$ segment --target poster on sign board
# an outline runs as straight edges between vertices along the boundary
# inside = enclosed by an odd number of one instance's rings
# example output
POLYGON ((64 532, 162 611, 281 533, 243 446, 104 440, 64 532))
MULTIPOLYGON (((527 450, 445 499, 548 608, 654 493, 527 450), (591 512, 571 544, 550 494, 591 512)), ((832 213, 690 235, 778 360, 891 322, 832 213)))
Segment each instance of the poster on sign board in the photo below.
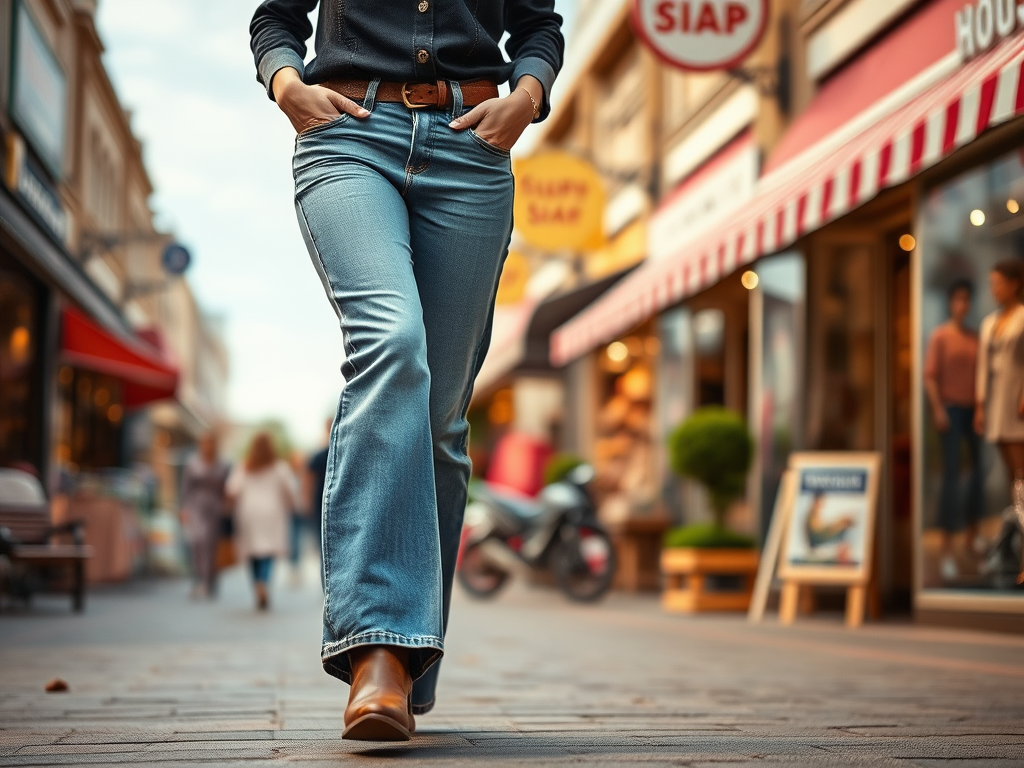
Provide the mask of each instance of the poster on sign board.
POLYGON ((795 476, 795 485, 779 569, 779 578, 809 583, 859 584, 867 581, 870 573, 880 462, 878 453, 798 453, 791 457, 790 466, 795 476))

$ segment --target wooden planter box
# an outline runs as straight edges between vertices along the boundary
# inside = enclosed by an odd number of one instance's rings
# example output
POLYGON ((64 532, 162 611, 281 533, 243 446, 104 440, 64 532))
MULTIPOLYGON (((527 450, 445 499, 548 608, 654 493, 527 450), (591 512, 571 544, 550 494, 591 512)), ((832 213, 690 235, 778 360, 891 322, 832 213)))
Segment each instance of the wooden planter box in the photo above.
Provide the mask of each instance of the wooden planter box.
POLYGON ((661 569, 664 580, 662 604, 665 611, 690 613, 709 611, 746 611, 749 605, 759 561, 759 552, 755 549, 720 549, 671 548, 663 550, 661 557, 661 569), (734 576, 742 578, 743 587, 736 591, 706 591, 706 576, 734 576))

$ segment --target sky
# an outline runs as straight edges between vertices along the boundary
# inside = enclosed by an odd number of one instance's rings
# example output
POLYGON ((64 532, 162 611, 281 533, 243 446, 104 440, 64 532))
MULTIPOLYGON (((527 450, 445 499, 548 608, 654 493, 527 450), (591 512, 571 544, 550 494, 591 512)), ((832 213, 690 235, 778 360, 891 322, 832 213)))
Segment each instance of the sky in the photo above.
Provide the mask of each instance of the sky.
MULTIPOLYGON (((223 316, 231 369, 227 398, 230 418, 243 423, 280 418, 299 445, 312 449, 322 439, 324 419, 333 414, 341 386, 342 339, 338 323, 310 261, 298 229, 293 208, 291 166, 294 131, 257 82, 249 47, 248 24, 258 0, 100 0, 96 22, 106 50, 104 60, 122 105, 131 112, 133 132, 143 142, 145 162, 156 190, 151 202, 159 226, 188 247, 194 259, 187 278, 205 312, 223 316)), ((559 11, 572 6, 572 0, 560 0, 559 11)))

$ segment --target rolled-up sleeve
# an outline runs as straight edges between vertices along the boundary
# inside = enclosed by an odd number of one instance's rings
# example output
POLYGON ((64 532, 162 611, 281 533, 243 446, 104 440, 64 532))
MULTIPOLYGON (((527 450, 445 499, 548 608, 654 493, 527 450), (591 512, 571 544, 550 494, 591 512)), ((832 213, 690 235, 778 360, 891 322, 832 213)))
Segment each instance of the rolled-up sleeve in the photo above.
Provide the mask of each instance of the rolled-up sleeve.
POLYGON ((544 96, 538 121, 545 119, 550 111, 550 93, 556 77, 561 68, 564 54, 564 38, 561 31, 562 17, 554 11, 554 0, 510 0, 506 6, 505 23, 509 36, 505 47, 513 62, 512 88, 524 74, 533 76, 543 85, 544 96))
POLYGON ((317 5, 319 0, 266 0, 257 7, 250 25, 251 46, 257 70, 257 80, 266 88, 269 98, 274 98, 271 86, 274 75, 282 68, 293 67, 302 75, 304 68, 304 58, 306 54, 306 40, 312 35, 313 29, 308 17, 317 5))

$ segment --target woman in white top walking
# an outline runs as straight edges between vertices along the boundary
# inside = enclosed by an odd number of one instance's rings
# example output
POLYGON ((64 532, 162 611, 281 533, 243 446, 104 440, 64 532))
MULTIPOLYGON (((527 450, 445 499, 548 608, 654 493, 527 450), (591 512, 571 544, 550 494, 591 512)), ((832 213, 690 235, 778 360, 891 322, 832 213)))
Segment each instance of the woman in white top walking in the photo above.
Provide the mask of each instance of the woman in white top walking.
POLYGON ((268 584, 274 557, 287 555, 289 547, 289 522, 293 510, 300 508, 299 484, 288 463, 277 457, 270 434, 263 432, 255 434, 245 459, 234 468, 227 482, 226 493, 235 506, 234 517, 237 552, 239 559, 248 559, 251 566, 258 609, 267 610, 269 603, 268 584))

